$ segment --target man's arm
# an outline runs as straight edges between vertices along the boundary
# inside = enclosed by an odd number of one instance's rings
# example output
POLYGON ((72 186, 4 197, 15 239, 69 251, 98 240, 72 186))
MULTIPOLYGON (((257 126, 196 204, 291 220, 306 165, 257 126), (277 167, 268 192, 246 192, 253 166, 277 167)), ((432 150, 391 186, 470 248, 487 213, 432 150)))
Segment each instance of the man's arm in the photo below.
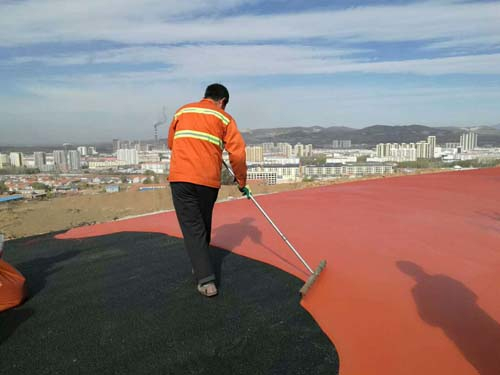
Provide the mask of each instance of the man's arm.
POLYGON ((169 149, 172 150, 173 145, 173 141, 175 133, 177 122, 177 118, 176 120, 175 116, 171 123, 169 130, 167 144, 169 149))
POLYGON ((225 147, 229 155, 230 164, 240 188, 246 187, 247 173, 245 142, 237 127, 236 123, 233 118, 226 128, 226 134, 224 139, 225 147))

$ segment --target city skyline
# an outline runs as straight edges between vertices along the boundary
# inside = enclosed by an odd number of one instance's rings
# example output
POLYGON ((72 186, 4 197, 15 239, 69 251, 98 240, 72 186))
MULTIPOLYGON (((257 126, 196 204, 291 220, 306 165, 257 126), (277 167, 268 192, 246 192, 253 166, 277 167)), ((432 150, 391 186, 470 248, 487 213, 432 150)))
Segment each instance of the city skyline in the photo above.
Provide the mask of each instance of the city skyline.
MULTIPOLYGON (((180 105, 200 99, 207 84, 214 82, 226 84, 232 94, 228 109, 242 129, 294 126, 345 126, 360 128, 376 124, 395 125, 420 124, 428 126, 473 126, 498 124, 500 120, 500 26, 498 20, 500 2, 496 1, 345 1, 288 1, 285 8, 282 1, 245 0, 180 2, 151 0, 140 2, 128 0, 114 6, 94 0, 79 4, 30 0, 0 3, 0 20, 3 26, 0 38, 0 78, 3 82, 0 97, 0 144, 58 142, 101 142, 119 135, 132 139, 153 138, 153 125, 161 119, 164 105, 168 120, 180 105)), ((163 139, 168 130, 166 124, 157 130, 163 139)))
MULTIPOLYGON (((268 185, 345 178, 355 178, 370 175, 385 175, 400 172, 411 172, 411 168, 434 168, 455 169, 464 167, 490 167, 498 164, 500 160, 500 148, 478 148, 478 134, 473 132, 460 134, 460 142, 438 142, 437 136, 431 135, 417 142, 403 143, 386 142, 377 144, 375 148, 355 147, 349 139, 333 139, 329 148, 316 148, 311 144, 280 142, 267 142, 246 146, 247 175, 249 180, 263 182, 268 185)), ((45 197, 45 193, 40 193, 41 189, 76 193, 91 182, 94 186, 91 191, 102 184, 114 184, 105 188, 106 193, 121 191, 116 182, 123 184, 148 184, 160 181, 157 177, 144 182, 152 174, 168 175, 171 152, 164 147, 154 148, 150 145, 113 139, 113 152, 99 152, 93 147, 80 146, 75 150, 68 149, 45 152, 36 151, 30 155, 20 152, 0 153, 0 174, 7 176, 0 179, 2 193, 21 194, 29 199, 45 197), (89 175, 100 175, 107 177, 115 175, 114 179, 89 178, 89 175), (71 176, 79 185, 67 180, 66 176, 71 176), (135 175, 132 179, 126 175, 135 175), (142 179, 136 176, 143 175, 142 179)), ((227 160, 230 155, 222 155, 227 160)))
MULTIPOLYGON (((75 149, 82 146, 87 147, 94 147, 98 145, 101 147, 111 147, 115 149, 114 141, 117 141, 134 144, 138 143, 144 146, 154 146, 156 141, 150 134, 146 134, 144 139, 122 136, 117 139, 116 135, 111 139, 79 141, 64 140, 59 142, 53 141, 45 141, 26 143, 23 139, 11 142, 3 142, 0 138, 0 149, 8 150, 18 147, 34 148, 39 147, 46 149, 53 147, 62 147, 66 149, 75 149)), ((417 126, 429 129, 444 130, 454 129, 455 134, 479 130, 484 129, 491 133, 491 129, 500 136, 500 124, 488 126, 464 127, 457 126, 443 127, 427 127, 423 125, 374 125, 363 128, 337 127, 321 127, 315 126, 303 127, 299 126, 295 127, 280 127, 289 131, 295 129, 305 129, 314 130, 319 128, 326 129, 340 128, 344 133, 346 129, 357 131, 362 131, 369 128, 381 127, 388 128, 409 128, 417 126)), ((279 128, 268 128, 266 129, 246 129, 242 130, 242 135, 250 134, 256 130, 261 130, 272 131, 279 128)), ((167 133, 158 138, 158 145, 162 146, 166 144, 167 133)), ((256 142, 246 142, 251 145, 256 142)))

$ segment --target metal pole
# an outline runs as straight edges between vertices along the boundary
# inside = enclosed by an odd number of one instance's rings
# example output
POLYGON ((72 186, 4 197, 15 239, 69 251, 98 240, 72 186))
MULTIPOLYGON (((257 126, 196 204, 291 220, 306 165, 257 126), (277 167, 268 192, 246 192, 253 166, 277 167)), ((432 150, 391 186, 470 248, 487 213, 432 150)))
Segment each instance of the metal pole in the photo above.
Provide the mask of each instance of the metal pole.
MULTIPOLYGON (((315 273, 312 269, 299 253, 288 240, 286 237, 279 229, 268 215, 251 194, 250 197, 252 201, 268 221, 273 227, 276 231, 289 247, 295 254, 304 265, 311 274, 315 273)), ((223 159, 223 163, 233 177, 235 176, 234 172, 228 166, 223 159)))

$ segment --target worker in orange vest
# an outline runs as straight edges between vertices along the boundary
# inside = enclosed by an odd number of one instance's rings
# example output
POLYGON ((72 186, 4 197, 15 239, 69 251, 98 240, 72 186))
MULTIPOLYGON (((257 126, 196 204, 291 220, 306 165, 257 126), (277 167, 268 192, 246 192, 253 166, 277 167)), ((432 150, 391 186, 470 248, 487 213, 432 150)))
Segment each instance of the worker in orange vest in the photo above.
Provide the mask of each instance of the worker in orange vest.
POLYGON ((204 97, 201 101, 183 106, 176 112, 169 129, 168 146, 172 151, 169 178, 176 215, 184 237, 184 244, 192 264, 193 272, 198 282, 197 290, 204 296, 217 296, 216 278, 209 252, 213 208, 221 185, 222 151, 227 149, 231 166, 235 174, 239 189, 249 199, 251 195, 250 189, 246 184, 247 173, 245 143, 238 129, 235 120, 224 110, 229 100, 229 92, 222 84, 211 84, 206 89, 204 97))

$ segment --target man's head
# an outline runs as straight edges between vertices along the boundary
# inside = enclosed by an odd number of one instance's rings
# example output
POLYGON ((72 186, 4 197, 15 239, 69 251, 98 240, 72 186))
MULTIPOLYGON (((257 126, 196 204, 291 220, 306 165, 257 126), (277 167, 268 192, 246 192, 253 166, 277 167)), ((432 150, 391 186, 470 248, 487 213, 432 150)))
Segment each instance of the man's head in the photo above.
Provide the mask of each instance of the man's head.
POLYGON ((418 281, 423 279, 427 276, 429 276, 423 269, 423 268, 416 264, 412 262, 408 261, 397 261, 396 264, 399 269, 404 273, 412 277, 416 280, 418 281))
POLYGON ((217 83, 209 85, 206 89, 204 98, 212 99, 220 108, 224 109, 229 101, 229 93, 226 87, 217 83))

